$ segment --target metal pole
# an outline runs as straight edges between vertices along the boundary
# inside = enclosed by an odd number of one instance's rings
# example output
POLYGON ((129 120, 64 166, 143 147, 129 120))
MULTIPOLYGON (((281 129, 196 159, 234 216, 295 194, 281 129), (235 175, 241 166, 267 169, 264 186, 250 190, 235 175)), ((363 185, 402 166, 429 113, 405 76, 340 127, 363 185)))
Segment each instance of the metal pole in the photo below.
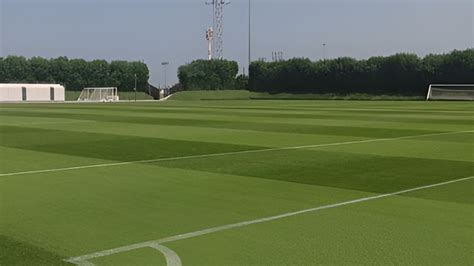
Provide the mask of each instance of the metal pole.
POLYGON ((164 84, 166 90, 167 87, 167 65, 169 65, 169 62, 163 62, 161 63, 164 68, 164 84))
POLYGON ((326 43, 321 44, 323 45, 323 59, 326 60, 326 43))
POLYGON ((250 72, 251 56, 251 0, 249 0, 248 5, 249 3, 248 10, 248 46, 248 76, 250 76, 250 72))
POLYGON ((135 99, 135 103, 137 100, 137 76, 138 75, 134 74, 135 80, 134 93, 135 99))

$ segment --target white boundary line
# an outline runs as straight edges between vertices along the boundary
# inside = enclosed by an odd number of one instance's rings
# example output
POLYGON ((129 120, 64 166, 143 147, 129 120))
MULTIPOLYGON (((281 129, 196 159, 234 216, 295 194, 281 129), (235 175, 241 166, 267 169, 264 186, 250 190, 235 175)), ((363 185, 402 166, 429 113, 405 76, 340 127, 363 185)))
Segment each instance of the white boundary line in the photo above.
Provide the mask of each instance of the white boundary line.
POLYGON ((156 100, 161 102, 166 101, 171 98, 174 94, 171 94, 161 99, 158 100, 156 100))
POLYGON ((165 257, 167 264, 167 266, 180 266, 183 264, 182 263, 178 255, 172 250, 162 245, 156 244, 152 244, 149 246, 161 252, 165 257))
POLYGON ((228 152, 209 154, 196 155, 162 158, 145 160, 111 163, 88 165, 71 167, 37 170, 18 172, 0 174, 0 177, 4 177, 21 175, 34 174, 68 171, 96 168, 120 166, 144 163, 152 163, 166 161, 170 161, 201 158, 206 158, 231 155, 246 154, 266 152, 277 151, 302 149, 324 147, 366 143, 387 141, 400 140, 421 137, 437 136, 454 134, 469 133, 474 133, 473 129, 468 131, 446 132, 440 133, 436 133, 389 138, 369 139, 365 140, 331 143, 311 145, 283 147, 263 149, 228 152))
MULTIPOLYGON (((93 265, 89 260, 96 258, 148 247, 154 247, 159 246, 164 243, 174 242, 175 241, 192 238, 231 229, 256 224, 272 221, 298 215, 306 213, 312 212, 344 206, 383 198, 389 197, 416 191, 445 185, 458 182, 469 180, 474 178, 473 176, 463 178, 440 183, 423 186, 414 188, 391 193, 377 195, 338 203, 292 212, 282 214, 254 220, 245 221, 237 223, 214 227, 164 238, 152 241, 144 242, 97 252, 67 259, 65 261, 79 265, 93 265)), ((171 266, 176 264, 167 264, 171 266)))

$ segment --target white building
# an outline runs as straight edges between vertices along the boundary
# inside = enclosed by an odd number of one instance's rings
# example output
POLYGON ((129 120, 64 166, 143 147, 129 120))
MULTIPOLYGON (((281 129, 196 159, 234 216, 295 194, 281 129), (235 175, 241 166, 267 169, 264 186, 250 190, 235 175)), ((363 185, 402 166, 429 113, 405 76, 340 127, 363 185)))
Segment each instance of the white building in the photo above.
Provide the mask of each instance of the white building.
POLYGON ((65 89, 62 85, 56 84, 22 84, 4 83, 0 85, 0 102, 18 102, 49 101, 65 101, 65 89))

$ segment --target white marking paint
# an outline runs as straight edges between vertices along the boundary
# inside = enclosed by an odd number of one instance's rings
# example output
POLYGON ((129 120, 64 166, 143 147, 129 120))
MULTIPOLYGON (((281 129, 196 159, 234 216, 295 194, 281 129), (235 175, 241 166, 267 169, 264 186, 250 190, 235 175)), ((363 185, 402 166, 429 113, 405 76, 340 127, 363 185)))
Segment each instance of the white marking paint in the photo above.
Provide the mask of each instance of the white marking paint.
MULTIPOLYGON (((463 178, 414 188, 391 193, 377 195, 333 204, 325 205, 313 208, 292 212, 282 214, 254 220, 245 221, 237 223, 214 227, 164 238, 152 241, 143 242, 93 253, 76 257, 68 258, 70 259, 64 260, 81 266, 83 262, 91 263, 87 261, 96 258, 148 247, 154 247, 158 246, 163 247, 161 244, 187 239, 209 234, 250 225, 262 223, 281 219, 302 214, 354 204, 393 196, 426 189, 450 184, 463 181, 469 180, 474 178, 474 176, 463 178)), ((173 254, 169 253, 165 256, 175 259, 173 254)), ((179 264, 167 264, 170 266, 179 264)), ((172 250, 171 252, 175 254, 172 250)))
POLYGON ((167 266, 180 266, 183 264, 182 263, 178 255, 172 250, 162 245, 156 244, 152 244, 149 246, 161 252, 165 257, 167 264, 167 266))
POLYGON ((34 174, 69 171, 96 168, 120 166, 144 163, 152 163, 166 161, 170 161, 190 159, 205 158, 224 156, 245 154, 269 152, 276 151, 291 150, 315 148, 322 147, 337 146, 355 144, 361 144, 366 143, 399 140, 422 137, 436 136, 466 133, 473 133, 474 130, 468 131, 446 132, 440 133, 436 133, 389 138, 369 139, 365 140, 331 143, 300 146, 283 147, 263 149, 239 151, 197 155, 183 156, 164 158, 153 159, 132 161, 100 164, 89 165, 70 167, 49 169, 7 173, 0 174, 0 177, 4 177, 21 175, 34 174))
POLYGON ((168 95, 168 96, 163 98, 157 101, 162 101, 160 102, 166 101, 171 98, 174 94, 172 94, 168 95))
POLYGON ((92 266, 96 265, 92 263, 87 261, 82 261, 78 263, 77 264, 77 265, 82 266, 92 266))

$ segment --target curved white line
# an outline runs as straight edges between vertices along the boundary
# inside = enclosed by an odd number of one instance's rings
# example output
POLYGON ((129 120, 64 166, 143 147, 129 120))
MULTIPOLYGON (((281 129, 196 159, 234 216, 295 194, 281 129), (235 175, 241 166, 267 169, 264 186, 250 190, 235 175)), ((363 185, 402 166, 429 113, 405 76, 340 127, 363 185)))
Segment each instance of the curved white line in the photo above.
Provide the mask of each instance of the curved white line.
POLYGON ((94 266, 95 264, 90 262, 86 260, 79 261, 69 259, 65 260, 63 260, 70 263, 75 264, 79 266, 94 266))
MULTIPOLYGON (((135 248, 128 249, 127 251, 134 250, 140 248, 142 248, 149 247, 159 251, 159 252, 163 254, 166 260, 167 266, 182 266, 182 263, 180 258, 177 253, 170 249, 158 243, 149 243, 146 245, 135 246, 135 248)), ((95 264, 81 258, 71 258, 64 261, 69 262, 77 265, 80 266, 94 266, 95 264)), ((118 254, 116 253, 112 253, 110 254, 99 256, 101 257, 109 255, 118 254)), ((99 257, 98 255, 97 257, 92 257, 87 259, 91 259, 99 257)))
POLYGON ((161 252, 165 257, 167 264, 167 266, 181 266, 182 264, 180 259, 178 255, 172 250, 162 245, 156 244, 158 243, 154 243, 149 246, 161 252))

